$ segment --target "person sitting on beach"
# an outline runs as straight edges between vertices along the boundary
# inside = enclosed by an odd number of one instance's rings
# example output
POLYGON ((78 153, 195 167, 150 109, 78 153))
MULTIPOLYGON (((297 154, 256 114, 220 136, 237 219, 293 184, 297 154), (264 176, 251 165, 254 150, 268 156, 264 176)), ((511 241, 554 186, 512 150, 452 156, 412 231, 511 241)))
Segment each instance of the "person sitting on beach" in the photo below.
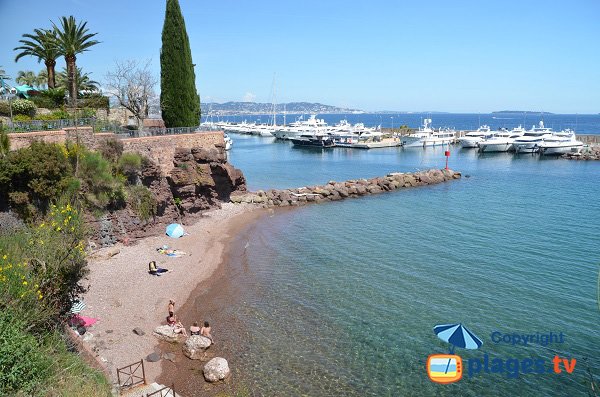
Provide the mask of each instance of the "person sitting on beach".
POLYGON ((157 267, 156 263, 155 261, 151 261, 150 263, 149 261, 149 273, 153 275, 160 276, 162 272, 163 273, 168 271, 168 269, 161 268, 157 267))
POLYGON ((190 335, 201 335, 201 328, 199 327, 197 322, 194 322, 192 326, 190 328, 190 335))
POLYGON ((178 320, 177 319, 175 315, 167 317, 167 322, 172 328, 174 333, 178 334, 179 333, 187 337, 187 332, 185 328, 182 323, 178 320))
POLYGON ((201 328, 200 333, 201 335, 206 337, 210 339, 212 343, 214 343, 213 338, 211 334, 211 328, 208 322, 209 321, 204 321, 203 327, 201 328))
POLYGON ((174 309, 175 301, 171 299, 170 301, 169 299, 168 309, 169 317, 173 317, 174 315, 174 309))

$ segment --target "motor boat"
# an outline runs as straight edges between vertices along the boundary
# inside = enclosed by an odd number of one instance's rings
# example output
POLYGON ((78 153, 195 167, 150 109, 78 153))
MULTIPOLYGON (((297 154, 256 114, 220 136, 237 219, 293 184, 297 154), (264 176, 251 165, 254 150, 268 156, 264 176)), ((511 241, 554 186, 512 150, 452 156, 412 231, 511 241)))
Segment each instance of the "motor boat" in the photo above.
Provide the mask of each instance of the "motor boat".
POLYGON ((310 147, 327 148, 335 147, 335 143, 333 139, 330 135, 322 134, 305 134, 294 138, 290 138, 294 146, 310 147))
POLYGON ((513 143, 514 148, 516 153, 533 153, 538 151, 540 145, 544 140, 553 136, 553 132, 551 128, 545 127, 543 121, 540 121, 538 127, 533 126, 532 128, 524 133, 522 137, 516 138, 513 143))
POLYGON ((455 140, 456 131, 448 129, 435 131, 431 127, 432 119, 423 119, 423 126, 415 132, 408 135, 401 136, 401 144, 405 147, 422 147, 444 145, 449 144, 455 140))
POLYGON ((477 144, 479 152, 507 152, 513 150, 513 144, 515 139, 521 137, 526 131, 520 126, 515 128, 510 131, 501 131, 486 139, 484 139, 477 144))
POLYGON ((570 153, 579 153, 583 147, 583 142, 577 140, 574 132, 568 129, 563 131, 555 133, 554 135, 546 139, 538 145, 538 150, 541 155, 560 155, 570 153))
POLYGON ((491 130, 489 126, 485 125, 479 127, 476 131, 471 131, 467 133, 462 137, 458 138, 458 142, 462 148, 474 148, 478 147, 478 143, 491 135, 491 130))

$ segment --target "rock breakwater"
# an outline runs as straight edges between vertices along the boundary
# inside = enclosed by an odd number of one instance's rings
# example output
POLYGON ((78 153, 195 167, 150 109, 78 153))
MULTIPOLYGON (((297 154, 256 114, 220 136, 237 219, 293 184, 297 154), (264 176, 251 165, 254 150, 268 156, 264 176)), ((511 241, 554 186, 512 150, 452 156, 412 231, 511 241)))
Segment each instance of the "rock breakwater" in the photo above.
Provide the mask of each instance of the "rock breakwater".
POLYGON ((600 146, 591 146, 586 148, 580 153, 568 153, 563 155, 562 157, 567 159, 576 160, 600 160, 600 146))
POLYGON ((413 173, 391 173, 386 176, 367 179, 359 179, 342 182, 331 181, 324 185, 304 187, 292 189, 274 189, 251 192, 236 191, 229 196, 232 203, 252 203, 262 207, 274 207, 297 206, 312 203, 317 203, 342 200, 348 198, 382 193, 388 191, 411 187, 430 185, 461 178, 461 173, 451 170, 432 169, 413 173))

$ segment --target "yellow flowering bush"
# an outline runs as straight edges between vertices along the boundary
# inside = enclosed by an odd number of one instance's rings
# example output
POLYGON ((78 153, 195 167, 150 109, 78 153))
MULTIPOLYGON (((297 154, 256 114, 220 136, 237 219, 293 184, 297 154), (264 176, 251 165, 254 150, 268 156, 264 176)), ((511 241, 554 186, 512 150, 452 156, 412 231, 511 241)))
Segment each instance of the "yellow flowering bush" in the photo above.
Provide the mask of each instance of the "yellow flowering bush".
POLYGON ((70 204, 61 205, 51 205, 47 215, 40 223, 8 236, 0 236, 0 303, 0 309, 6 305, 30 305, 35 302, 39 307, 44 309, 45 316, 37 316, 36 320, 43 321, 49 318, 55 318, 68 312, 72 300, 84 291, 79 282, 87 272, 84 247, 84 231, 79 211, 70 204))

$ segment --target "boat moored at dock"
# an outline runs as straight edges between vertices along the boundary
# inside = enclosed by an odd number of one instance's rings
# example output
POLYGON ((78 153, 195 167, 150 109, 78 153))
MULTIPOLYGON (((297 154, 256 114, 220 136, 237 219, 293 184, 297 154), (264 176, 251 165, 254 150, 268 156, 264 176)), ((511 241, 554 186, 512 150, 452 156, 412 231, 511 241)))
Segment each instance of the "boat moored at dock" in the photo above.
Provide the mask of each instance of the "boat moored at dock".
POLYGON ((516 138, 513 143, 514 148, 516 153, 533 153, 538 151, 540 145, 544 140, 553 136, 553 132, 551 128, 545 127, 543 121, 540 121, 538 127, 533 126, 532 128, 524 133, 522 137, 516 138))
POLYGON ((472 131, 468 132, 462 137, 458 138, 458 142, 462 148, 478 148, 478 143, 482 141, 487 137, 492 135, 490 127, 486 125, 481 125, 476 131, 472 131))
POLYGON ((538 145, 538 150, 541 155, 560 155, 572 153, 580 153, 583 147, 583 142, 577 140, 574 132, 570 130, 566 130, 559 132, 548 138, 538 145))
POLYGON ((525 130, 520 126, 510 131, 501 131, 486 139, 484 139, 477 144, 479 152, 506 152, 514 150, 513 145, 515 139, 520 137, 524 134, 525 130))

